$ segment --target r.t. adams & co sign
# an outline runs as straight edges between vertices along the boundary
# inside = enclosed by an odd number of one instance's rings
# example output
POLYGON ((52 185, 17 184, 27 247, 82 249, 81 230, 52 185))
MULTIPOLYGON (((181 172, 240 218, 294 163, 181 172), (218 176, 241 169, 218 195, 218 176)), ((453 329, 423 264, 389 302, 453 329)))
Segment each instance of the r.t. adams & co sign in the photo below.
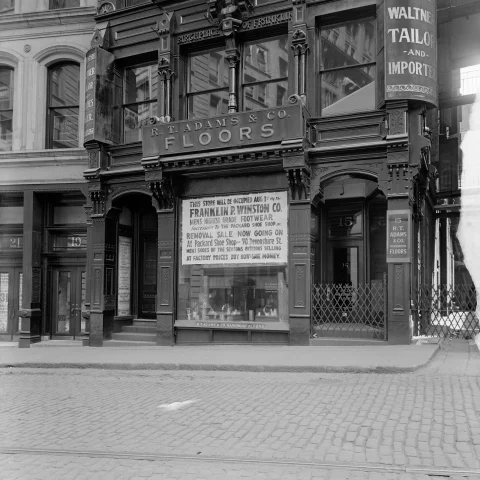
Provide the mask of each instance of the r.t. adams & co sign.
POLYGON ((158 123, 154 125, 143 127, 143 157, 161 156, 192 153, 198 151, 225 148, 240 148, 265 143, 279 142, 285 139, 301 138, 304 134, 302 113, 300 105, 289 106, 255 111, 251 111, 209 118, 201 118, 178 122, 166 123, 158 123))
POLYGON ((436 0, 385 0, 385 44, 386 66, 385 82, 387 100, 402 99, 422 100, 438 106, 437 93, 437 55, 436 0))

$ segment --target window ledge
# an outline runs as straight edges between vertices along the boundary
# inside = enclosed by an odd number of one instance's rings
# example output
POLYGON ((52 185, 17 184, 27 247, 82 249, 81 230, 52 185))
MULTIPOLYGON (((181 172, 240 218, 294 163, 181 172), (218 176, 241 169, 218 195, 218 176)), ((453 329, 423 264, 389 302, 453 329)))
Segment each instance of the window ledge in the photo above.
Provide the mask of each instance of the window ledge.
POLYGON ((88 157, 87 151, 83 148, 72 148, 68 149, 54 149, 32 150, 10 151, 0 152, 0 161, 13 160, 20 160, 24 159, 26 160, 44 158, 78 158, 87 159, 88 157))

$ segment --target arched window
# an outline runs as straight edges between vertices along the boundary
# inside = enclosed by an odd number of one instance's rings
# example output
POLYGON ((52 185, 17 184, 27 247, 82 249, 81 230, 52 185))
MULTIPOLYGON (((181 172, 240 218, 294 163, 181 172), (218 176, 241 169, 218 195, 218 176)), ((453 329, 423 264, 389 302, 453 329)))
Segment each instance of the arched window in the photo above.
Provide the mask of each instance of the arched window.
POLYGON ((8 151, 12 150, 12 129, 13 107, 14 86, 13 82, 14 76, 14 70, 8 67, 0 66, 0 151, 8 151))
POLYGON ((48 71, 48 92, 47 103, 48 117, 47 140, 46 144, 47 148, 75 148, 79 146, 79 101, 80 79, 80 66, 75 63, 61 63, 50 67, 48 71))

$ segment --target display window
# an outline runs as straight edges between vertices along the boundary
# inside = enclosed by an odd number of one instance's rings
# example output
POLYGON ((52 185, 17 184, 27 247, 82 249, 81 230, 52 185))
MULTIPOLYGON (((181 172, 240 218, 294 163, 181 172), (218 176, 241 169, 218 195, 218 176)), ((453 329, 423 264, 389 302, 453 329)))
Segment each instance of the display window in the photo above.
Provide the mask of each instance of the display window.
POLYGON ((179 239, 180 253, 177 312, 177 320, 199 327, 252 328, 268 328, 277 323, 288 323, 287 253, 288 233, 287 217, 288 205, 286 192, 268 192, 256 194, 249 194, 182 200, 179 239))

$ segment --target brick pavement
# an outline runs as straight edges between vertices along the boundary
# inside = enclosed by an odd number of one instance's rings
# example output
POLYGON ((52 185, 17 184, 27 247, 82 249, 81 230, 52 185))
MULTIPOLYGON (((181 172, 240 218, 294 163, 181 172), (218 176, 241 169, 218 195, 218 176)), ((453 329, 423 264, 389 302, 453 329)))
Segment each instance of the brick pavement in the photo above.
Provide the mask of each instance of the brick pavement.
POLYGON ((480 477, 480 357, 477 349, 464 343, 453 341, 446 345, 429 366, 414 373, 397 375, 221 372, 104 371, 8 369, 0 372, 0 448, 19 449, 18 454, 2 455, 0 459, 2 478, 104 478, 114 455, 124 456, 125 470, 119 478, 218 478, 320 478, 356 479, 389 478, 393 480, 435 478, 425 476, 426 472, 472 479, 480 477), (166 411, 157 406, 187 400, 197 401, 177 411, 166 411), (61 476, 53 465, 67 462, 78 477, 61 476), (205 461, 213 456, 228 461, 228 476, 222 477, 223 467, 218 463, 205 461), (85 452, 86 457, 64 455, 58 462, 58 451, 85 452), (29 449, 46 449, 46 455, 27 455, 29 449), (160 456, 150 461, 137 459, 143 455, 160 456), (177 459, 167 460, 164 455, 177 455, 177 459), (158 474, 155 466, 167 469, 158 474), (196 457, 187 461, 186 456, 196 457))

